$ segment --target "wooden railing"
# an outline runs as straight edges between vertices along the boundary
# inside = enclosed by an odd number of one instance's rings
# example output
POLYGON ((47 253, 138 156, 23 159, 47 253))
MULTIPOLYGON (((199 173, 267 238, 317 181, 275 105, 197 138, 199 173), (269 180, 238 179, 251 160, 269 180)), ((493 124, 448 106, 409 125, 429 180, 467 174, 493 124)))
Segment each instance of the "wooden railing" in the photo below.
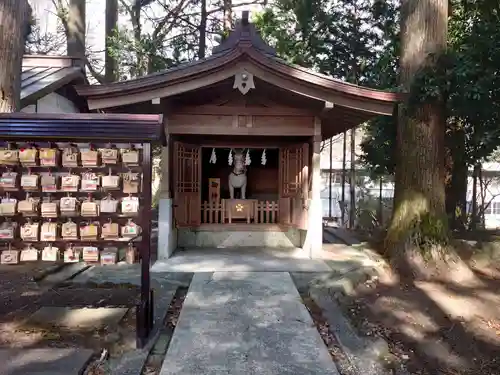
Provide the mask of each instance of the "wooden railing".
POLYGON ((225 209, 223 201, 219 202, 220 201, 208 201, 210 202, 205 201, 202 205, 202 223, 207 224, 217 224, 225 222, 225 209))
MULTIPOLYGON (((279 211, 279 206, 278 202, 272 201, 256 201, 252 209, 253 211, 252 220, 249 220, 251 224, 274 224, 278 223, 279 211)), ((206 201, 201 204, 201 222, 204 224, 217 224, 228 223, 230 220, 230 216, 227 211, 226 213, 225 201, 206 201)), ((235 220, 231 220, 232 223, 235 220)))
POLYGON ((262 201, 257 203, 255 209, 255 214, 254 219, 256 223, 265 224, 272 224, 278 222, 278 218, 279 206, 277 202, 271 201, 262 201))

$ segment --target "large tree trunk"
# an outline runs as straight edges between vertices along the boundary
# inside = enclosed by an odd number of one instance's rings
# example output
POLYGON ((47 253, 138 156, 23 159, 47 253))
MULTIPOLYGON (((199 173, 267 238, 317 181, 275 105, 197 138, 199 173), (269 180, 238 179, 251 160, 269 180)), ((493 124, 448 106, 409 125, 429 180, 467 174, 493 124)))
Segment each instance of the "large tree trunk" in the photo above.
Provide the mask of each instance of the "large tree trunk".
POLYGON ((20 96, 21 86, 21 80, 22 60, 27 32, 29 25, 31 8, 26 0, 0 0, 0 112, 12 112, 19 111, 21 106, 21 100, 20 96))
POLYGON ((70 0, 69 5, 67 19, 67 54, 70 56, 79 58, 81 66, 85 66, 86 50, 86 0, 70 0))
POLYGON ((105 39, 106 37, 105 46, 105 78, 106 82, 113 82, 117 80, 117 62, 112 53, 111 52, 112 43, 111 42, 115 32, 117 26, 118 16, 118 0, 106 0, 106 8, 105 31, 105 39))
POLYGON ((208 16, 207 11, 207 4, 206 0, 201 0, 200 4, 201 10, 201 17, 199 27, 199 36, 198 55, 198 59, 202 59, 205 58, 206 54, 206 45, 207 19, 208 16))
POLYGON ((223 28, 225 37, 228 37, 227 36, 232 29, 232 22, 233 24, 232 15, 232 0, 224 0, 223 5, 223 18, 224 16, 223 23, 223 28))
MULTIPOLYGON (((410 255, 419 254, 422 249, 416 249, 422 244, 422 240, 441 243, 448 239, 447 220, 445 209, 445 165, 444 140, 446 119, 444 102, 435 102, 409 106, 409 102, 401 105, 398 112, 397 141, 398 162, 395 177, 395 201, 393 215, 386 239, 386 249, 390 252, 398 267, 405 266, 403 272, 414 271, 407 260, 410 255)), ((437 63, 438 59, 446 50, 448 0, 403 0, 401 8, 401 43, 400 78, 403 88, 410 93, 416 74, 425 68, 437 63)))

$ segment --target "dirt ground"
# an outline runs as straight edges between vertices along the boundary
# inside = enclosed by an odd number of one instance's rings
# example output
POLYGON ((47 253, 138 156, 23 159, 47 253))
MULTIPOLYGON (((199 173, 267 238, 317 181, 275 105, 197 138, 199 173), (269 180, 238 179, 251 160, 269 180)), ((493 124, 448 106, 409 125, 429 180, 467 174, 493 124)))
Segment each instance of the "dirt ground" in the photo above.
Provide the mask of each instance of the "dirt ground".
POLYGON ((38 274, 48 267, 47 263, 42 262, 10 266, 0 265, 0 347, 6 348, 13 347, 33 348, 38 347, 86 347, 99 351, 103 348, 107 348, 111 354, 119 354, 135 344, 135 311, 134 307, 139 295, 139 289, 131 285, 112 288, 108 286, 102 288, 81 286, 63 286, 55 288, 41 288, 32 280, 33 274, 38 274), (123 320, 119 323, 119 327, 106 327, 98 331, 70 330, 54 327, 28 326, 24 323, 28 317, 42 306, 99 307, 131 307, 123 320))
POLYGON ((458 374, 477 375, 481 374, 500 375, 500 267, 474 268, 478 283, 473 288, 449 283, 415 282, 409 285, 380 281, 363 285, 358 288, 353 296, 345 297, 341 304, 353 323, 361 332, 369 336, 382 336, 388 341, 392 352, 397 359, 395 365, 405 364, 411 374, 445 375, 458 374))

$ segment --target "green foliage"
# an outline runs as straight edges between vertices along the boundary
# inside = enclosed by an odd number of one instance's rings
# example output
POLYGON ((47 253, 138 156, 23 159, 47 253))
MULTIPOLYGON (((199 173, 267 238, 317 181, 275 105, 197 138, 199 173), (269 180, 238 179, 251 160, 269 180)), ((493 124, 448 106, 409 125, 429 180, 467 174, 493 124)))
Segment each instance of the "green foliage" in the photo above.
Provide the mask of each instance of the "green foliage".
POLYGON ((144 75, 149 73, 156 72, 172 67, 182 62, 181 55, 181 49, 184 44, 180 37, 173 38, 169 47, 170 51, 168 52, 152 38, 151 34, 142 34, 140 43, 136 43, 130 31, 121 29, 115 31, 114 35, 110 38, 110 54, 119 62, 120 76, 125 77, 135 77, 144 75))
POLYGON ((367 84, 381 88, 384 84, 373 75, 373 68, 380 60, 380 70, 386 67, 380 57, 386 44, 386 30, 395 28, 396 20, 390 13, 396 8, 392 1, 366 0, 337 0, 333 1, 307 0, 279 0, 256 18, 256 23, 264 38, 275 47, 280 56, 291 63, 314 69, 322 73, 349 82, 367 84))
POLYGON ((369 167, 369 172, 373 178, 390 175, 394 175, 396 164, 396 136, 397 130, 395 118, 387 117, 378 117, 370 122, 365 128, 365 138, 361 144, 361 148, 363 152, 360 156, 360 161, 369 167))
MULTIPOLYGON (((460 153, 465 153, 461 158, 470 166, 487 159, 500 144, 500 127, 498 126, 500 118, 500 50, 497 45, 500 38, 500 5, 496 1, 452 0, 452 13, 449 24, 449 50, 444 56, 429 56, 430 59, 436 59, 437 63, 434 68, 421 70, 415 79, 411 89, 411 96, 409 102, 409 110, 417 107, 422 103, 445 99, 447 109, 448 127, 446 133, 446 143, 453 158, 460 153), (465 145, 460 145, 460 138, 465 133, 465 145)), ((385 126, 380 124, 385 120, 377 120, 370 123, 367 129, 368 136, 362 146, 364 154, 362 159, 365 164, 374 174, 394 172, 393 150, 396 142, 395 124, 387 120, 385 126)), ((379 70, 380 75, 387 77, 392 72, 379 70)), ((397 70, 393 72, 393 80, 397 78, 397 70)), ((393 39, 393 43, 396 49, 397 39, 393 39)))
MULTIPOLYGON (((357 83, 384 90, 398 90, 397 74, 399 55, 399 22, 398 3, 393 1, 369 0, 337 0, 332 2, 299 0, 281 0, 276 2, 270 8, 256 17, 255 22, 268 43, 274 46, 280 56, 289 62, 312 68, 320 72, 342 80, 357 83)), ((393 119, 388 117, 375 118, 366 129, 367 139, 361 146, 363 150, 362 159, 373 175, 378 176, 394 173, 395 163, 394 159, 396 131, 396 125, 393 119)))
POLYGON ((429 213, 420 218, 420 223, 416 225, 419 229, 418 243, 419 247, 423 247, 431 245, 448 245, 449 235, 448 220, 445 218, 429 214, 429 213))
POLYGON ((284 0, 275 2, 274 7, 267 9, 254 20, 261 33, 276 50, 280 57, 292 63, 321 70, 320 66, 325 64, 325 60, 329 59, 327 52, 329 48, 326 44, 329 21, 329 17, 324 1, 290 0, 284 0))

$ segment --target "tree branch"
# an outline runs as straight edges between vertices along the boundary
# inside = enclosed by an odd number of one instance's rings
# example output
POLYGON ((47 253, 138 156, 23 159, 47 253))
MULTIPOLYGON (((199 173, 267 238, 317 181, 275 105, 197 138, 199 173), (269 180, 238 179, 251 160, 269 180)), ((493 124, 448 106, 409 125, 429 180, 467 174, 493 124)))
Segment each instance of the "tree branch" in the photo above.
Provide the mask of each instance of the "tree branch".
MULTIPOLYGON (((245 6, 256 5, 263 5, 263 6, 267 5, 267 0, 254 0, 252 1, 245 2, 243 3, 239 3, 232 6, 232 10, 234 10, 245 6)), ((214 13, 221 12, 223 11, 224 7, 223 5, 209 10, 207 10, 207 15, 209 16, 214 13)), ((194 12, 190 13, 187 13, 183 16, 188 17, 199 16, 202 12, 194 12)))
POLYGON ((104 74, 101 74, 95 70, 87 56, 85 59, 85 64, 93 78, 101 84, 105 83, 106 81, 104 74))
POLYGON ((175 25, 175 21, 173 19, 170 25, 166 30, 163 30, 168 21, 179 16, 179 14, 186 2, 186 0, 183 0, 178 3, 178 5, 172 9, 167 10, 163 5, 164 10, 168 12, 158 24, 155 28, 152 35, 152 38, 155 42, 158 38, 160 31, 162 36, 166 35, 171 32, 175 25))

